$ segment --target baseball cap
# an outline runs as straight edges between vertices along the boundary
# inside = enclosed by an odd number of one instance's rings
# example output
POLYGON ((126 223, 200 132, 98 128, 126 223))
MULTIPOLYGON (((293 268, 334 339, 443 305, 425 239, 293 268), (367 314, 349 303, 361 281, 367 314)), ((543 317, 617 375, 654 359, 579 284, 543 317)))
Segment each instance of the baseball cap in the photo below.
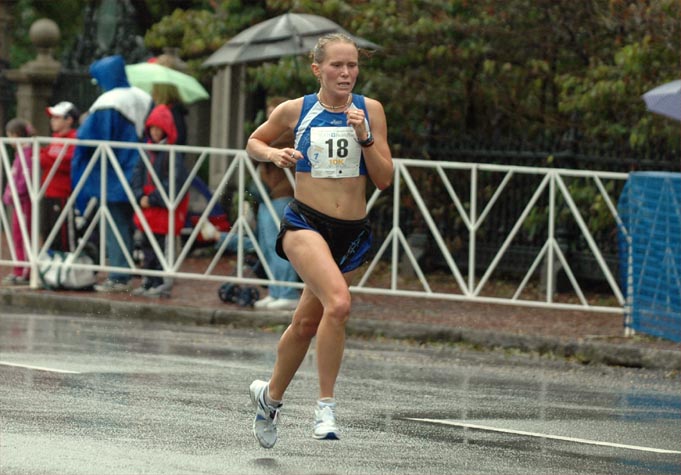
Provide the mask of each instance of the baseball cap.
POLYGON ((78 120, 79 116, 79 112, 73 103, 66 101, 62 101, 53 106, 46 108, 46 111, 49 116, 55 116, 64 117, 71 116, 74 120, 78 120))

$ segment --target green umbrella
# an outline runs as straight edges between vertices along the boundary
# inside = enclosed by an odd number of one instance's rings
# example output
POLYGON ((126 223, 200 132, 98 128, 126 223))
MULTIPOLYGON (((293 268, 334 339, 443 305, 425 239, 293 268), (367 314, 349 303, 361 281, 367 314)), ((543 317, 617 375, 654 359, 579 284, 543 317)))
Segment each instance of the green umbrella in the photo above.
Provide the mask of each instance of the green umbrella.
POLYGON ((151 93, 154 84, 163 84, 174 85, 177 89, 183 102, 189 104, 199 100, 208 99, 209 95, 205 88, 193 77, 189 75, 168 67, 153 63, 146 62, 129 65, 125 67, 127 77, 130 84, 151 93))

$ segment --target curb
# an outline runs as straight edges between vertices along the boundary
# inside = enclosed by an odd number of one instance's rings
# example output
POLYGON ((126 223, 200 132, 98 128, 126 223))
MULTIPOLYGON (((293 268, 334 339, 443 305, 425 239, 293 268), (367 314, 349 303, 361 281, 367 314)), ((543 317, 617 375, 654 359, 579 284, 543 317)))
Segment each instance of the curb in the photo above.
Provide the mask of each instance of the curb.
POLYGON ((433 342, 450 343, 465 343, 481 349, 499 349, 518 350, 526 353, 551 354, 566 358, 573 358, 584 364, 599 364, 637 368, 673 370, 681 370, 681 351, 655 349, 596 342, 561 341, 557 338, 538 336, 513 334, 483 330, 394 322, 387 323, 382 321, 360 321, 348 323, 348 333, 355 336, 370 337, 380 337, 412 340, 423 343, 433 342))
MULTIPOLYGON (((464 343, 480 349, 511 349, 529 353, 552 354, 567 358, 573 358, 584 364, 599 364, 637 368, 672 370, 681 370, 681 351, 665 350, 597 342, 565 341, 555 338, 452 327, 371 320, 351 320, 346 327, 348 335, 367 338, 385 338, 401 340, 411 340, 422 343, 436 342, 453 344, 464 343)), ((15 292, 0 288, 0 308, 40 310, 48 314, 72 314, 98 317, 143 319, 150 321, 168 321, 206 325, 222 325, 240 328, 285 327, 290 321, 290 311, 260 311, 233 309, 211 309, 132 302, 111 301, 97 298, 34 292, 15 292)))

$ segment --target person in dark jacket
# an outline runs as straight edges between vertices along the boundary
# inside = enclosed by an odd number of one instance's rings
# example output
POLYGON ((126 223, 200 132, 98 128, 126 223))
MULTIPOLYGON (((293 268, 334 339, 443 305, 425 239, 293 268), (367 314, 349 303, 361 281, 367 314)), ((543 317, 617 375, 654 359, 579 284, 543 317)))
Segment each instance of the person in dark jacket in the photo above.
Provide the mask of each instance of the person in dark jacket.
MULTIPOLYGON (((120 246, 108 220, 106 245, 110 267, 129 268, 127 255, 131 256, 133 248, 133 209, 124 188, 124 181, 129 183, 134 169, 139 159, 139 154, 136 148, 114 148, 115 160, 124 174, 124 180, 120 179, 110 158, 105 153, 94 155, 96 147, 77 146, 73 156, 71 174, 74 190, 82 179, 86 181, 77 198, 77 207, 82 213, 90 200, 94 198, 107 209, 121 236, 125 249, 120 246), (96 166, 85 176, 86 169, 93 158, 107 161, 106 172, 106 196, 101 196, 102 185, 100 167, 96 166)), ((129 84, 125 71, 125 62, 121 56, 109 56, 94 62, 90 68, 90 74, 105 91, 90 107, 87 117, 76 134, 79 139, 130 142, 140 142, 144 132, 145 120, 151 108, 152 100, 149 94, 129 84)), ((104 292, 129 291, 131 275, 126 272, 116 271, 110 273, 107 280, 101 284, 95 286, 95 290, 104 292)))
MULTIPOLYGON (((178 88, 174 84, 157 83, 152 86, 151 95, 155 105, 164 104, 168 106, 172 114, 175 126, 177 130, 177 145, 187 145, 187 130, 186 117, 188 112, 181 98, 178 88)), ((166 54, 165 53, 148 61, 162 66, 181 71, 184 69, 180 66, 181 61, 177 57, 166 54)))
MULTIPOLYGON (((139 161, 134 171, 132 179, 132 187, 135 198, 142 209, 143 215, 160 249, 165 250, 167 243, 167 235, 173 232, 178 236, 185 220, 188 207, 188 193, 183 197, 175 211, 174 230, 170 229, 169 207, 163 195, 167 196, 169 202, 173 202, 184 185, 188 175, 184 166, 182 155, 178 153, 172 157, 169 151, 160 151, 148 150, 148 157, 152 169, 149 170, 143 160, 139 161), (175 195, 170 195, 171 166, 174 171, 175 195), (151 173, 156 176, 163 189, 159 191, 151 173)), ((177 133, 171 110, 167 105, 158 105, 151 112, 146 122, 148 143, 171 145, 176 143, 177 133)), ((172 281, 161 276, 154 275, 145 277, 141 286, 133 291, 133 294, 148 297, 169 297, 172 289, 172 281)), ((143 232, 142 251, 144 256, 143 265, 145 269, 161 271, 163 267, 147 235, 144 231, 144 226, 139 216, 134 215, 134 224, 143 232)))
POLYGON ((159 105, 163 104, 167 105, 172 115, 173 121, 177 130, 177 145, 187 145, 187 129, 186 120, 187 110, 185 106, 181 101, 179 93, 175 85, 168 84, 154 84, 151 94, 155 104, 159 105))

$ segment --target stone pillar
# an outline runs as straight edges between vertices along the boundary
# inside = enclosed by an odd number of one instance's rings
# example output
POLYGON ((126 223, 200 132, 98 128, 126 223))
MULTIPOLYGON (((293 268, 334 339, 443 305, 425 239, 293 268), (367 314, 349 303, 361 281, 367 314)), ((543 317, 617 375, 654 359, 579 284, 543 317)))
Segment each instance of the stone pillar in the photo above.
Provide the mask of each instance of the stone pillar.
MULTIPOLYGON (((235 149, 241 149, 245 148, 244 131, 244 121, 246 105, 245 67, 242 63, 224 67, 214 76, 213 80, 211 102, 211 118, 210 143, 211 147, 235 149)), ((209 185, 214 188, 218 184, 227 168, 228 164, 226 157, 211 156, 209 170, 210 170, 209 185)))
POLYGON ((26 119, 34 125, 37 135, 44 136, 50 136, 49 116, 44 112, 53 95, 53 87, 61 68, 61 64, 53 58, 52 53, 60 38, 60 31, 56 23, 49 19, 40 19, 33 23, 29 31, 29 38, 38 51, 37 58, 14 70, 7 70, 4 75, 11 81, 17 84, 17 116, 26 119))

